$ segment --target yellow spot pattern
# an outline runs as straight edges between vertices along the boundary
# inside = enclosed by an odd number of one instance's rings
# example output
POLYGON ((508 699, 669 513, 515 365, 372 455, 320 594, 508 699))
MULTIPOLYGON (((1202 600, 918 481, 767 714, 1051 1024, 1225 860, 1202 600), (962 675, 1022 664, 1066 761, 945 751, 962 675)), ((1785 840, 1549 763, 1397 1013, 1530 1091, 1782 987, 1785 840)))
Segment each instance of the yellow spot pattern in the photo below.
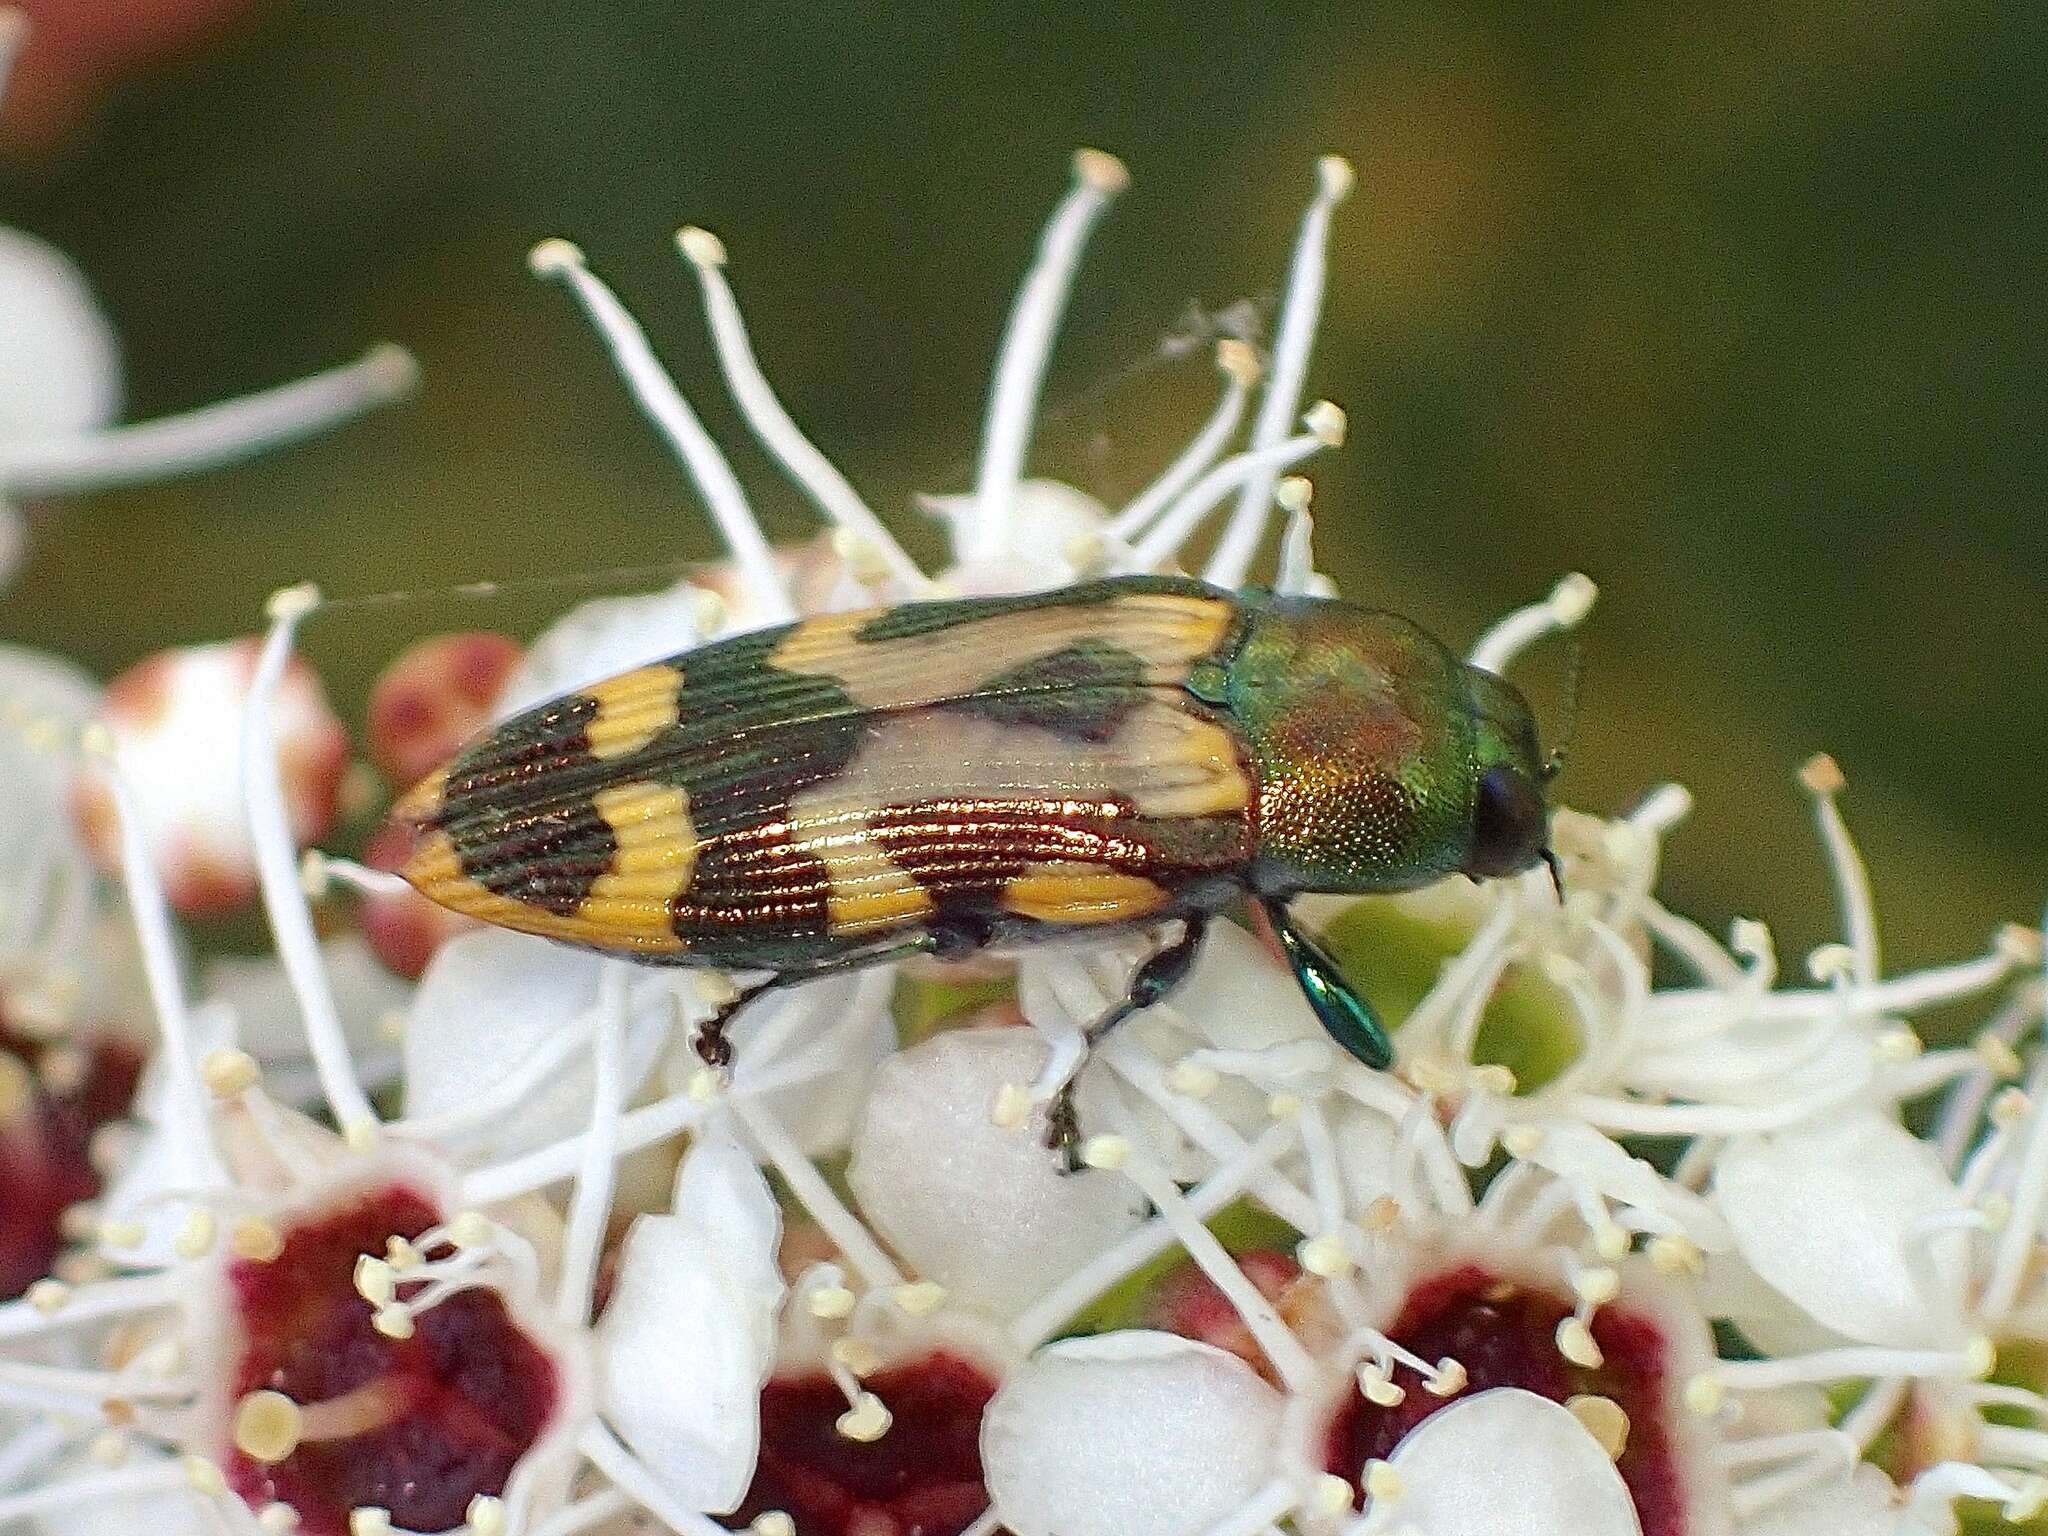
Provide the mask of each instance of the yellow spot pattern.
POLYGON ((1131 921, 1157 913, 1171 903, 1171 893, 1152 880, 1081 861, 1059 861, 1037 865, 1012 879, 1003 890, 1003 906, 1010 913, 1048 923, 1087 925, 1131 921))
POLYGON ((663 663, 644 667, 590 685, 581 692, 597 704, 597 713, 586 729, 589 752, 598 760, 608 760, 636 751, 677 721, 682 674, 678 668, 663 663))

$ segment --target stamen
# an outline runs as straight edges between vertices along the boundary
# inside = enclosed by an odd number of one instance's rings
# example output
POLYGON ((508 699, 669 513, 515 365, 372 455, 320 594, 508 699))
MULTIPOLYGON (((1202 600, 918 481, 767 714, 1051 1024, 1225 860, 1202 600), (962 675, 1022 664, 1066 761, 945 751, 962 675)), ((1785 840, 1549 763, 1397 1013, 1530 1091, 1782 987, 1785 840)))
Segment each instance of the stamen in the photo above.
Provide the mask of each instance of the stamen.
MULTIPOLYGON (((1300 226, 1279 319, 1269 375, 1252 432, 1253 452, 1275 448, 1286 435, 1303 390, 1323 300, 1329 231, 1333 210, 1350 193, 1356 176, 1349 162, 1332 154, 1317 162, 1317 192, 1300 226)), ((1227 588, 1242 586, 1264 534, 1278 469, 1259 468, 1246 482, 1228 526, 1204 572, 1204 579, 1227 588)))
MULTIPOLYGON (((1171 557, 1202 522, 1238 485, 1269 471, 1273 478, 1326 448, 1341 446, 1347 427, 1343 411, 1330 401, 1317 402, 1302 419, 1308 431, 1268 447, 1251 449, 1226 459, 1209 470, 1173 503, 1134 547, 1123 565, 1130 571, 1150 571, 1171 557)), ((1270 486, 1263 494, 1271 499, 1270 486)))
POLYGON ((358 1080, 321 954, 310 907, 299 883, 294 841, 282 788, 275 731, 272 723, 273 703, 292 655, 297 625, 321 603, 317 588, 302 586, 276 592, 269 603, 271 627, 260 652, 245 704, 240 750, 240 767, 247 818, 258 868, 260 888, 278 956, 299 1008, 315 1070, 335 1121, 351 1140, 376 1131, 377 1115, 358 1080))
POLYGON ((1099 150, 1083 149, 1073 157, 1074 185, 1041 234, 1037 256, 1015 300, 1000 348, 989 402, 975 493, 976 503, 970 544, 955 553, 969 559, 993 559, 1003 551, 1055 333, 1087 236, 1112 198, 1128 184, 1128 171, 1118 159, 1099 150))
POLYGON ((237 1449, 260 1463, 276 1464, 290 1457, 299 1444, 304 1421, 299 1405, 281 1393, 272 1390, 248 1393, 237 1405, 232 1423, 232 1439, 237 1449))
POLYGON ((410 393, 419 379, 418 364, 403 347, 380 343, 356 361, 271 390, 145 423, 103 429, 66 438, 11 443, 0 448, 0 489, 8 498, 35 499, 160 479, 220 467, 335 426, 410 393))
MULTIPOLYGON (((1314 520, 1305 501, 1301 506, 1291 507, 1282 543, 1274 590, 1281 595, 1329 595, 1324 589, 1328 582, 1315 569, 1313 549, 1314 520)), ((1283 487, 1291 482, 1282 481, 1283 487)))
MULTIPOLYGON (((1010 1334, 1021 1352, 1028 1353, 1059 1332, 1088 1302, 1171 1247, 1176 1239, 1173 1225, 1162 1216, 1153 1216, 1051 1289, 1011 1323, 1010 1334)), ((1188 1209, 1204 1223, 1239 1198, 1262 1172, 1296 1143, 1290 1127, 1275 1124, 1236 1158, 1219 1158, 1214 1173, 1187 1193, 1188 1209)))
POLYGON ((210 1166, 214 1166, 207 1105, 199 1076, 189 1012, 183 988, 177 945, 161 880, 150 856, 134 801, 103 727, 95 725, 86 731, 85 746, 96 756, 111 788, 119 830, 122 876, 162 1045, 166 1090, 162 1114, 165 1128, 203 1150, 210 1166))
POLYGON ((614 1192, 617 1138, 627 1089, 622 1058, 627 1017, 629 970, 622 962, 605 966, 600 984, 599 1017, 593 1054, 591 1115, 565 1229, 561 1282, 557 1294, 556 1316, 567 1325, 587 1322, 614 1192))
POLYGON ((135 1469, 63 1479, 0 1498, 0 1525, 43 1516, 80 1505, 111 1502, 123 1498, 168 1492, 187 1486, 187 1474, 183 1463, 158 1463, 135 1469))
POLYGON ((0 1340, 33 1338, 86 1324, 128 1317, 175 1304, 177 1293, 175 1278, 167 1275, 142 1275, 101 1280, 84 1287, 30 1288, 34 1294, 0 1304, 0 1340))
POLYGON ((834 464, 801 431, 782 404, 761 369, 724 272, 726 253, 723 242, 706 230, 690 227, 679 230, 676 244, 697 275, 714 344, 725 378, 751 430, 832 523, 854 534, 877 553, 891 574, 913 592, 922 592, 930 583, 834 464))
POLYGON ((1597 585, 1582 573, 1572 572, 1560 579, 1546 599, 1508 614, 1480 637, 1467 657, 1468 664, 1485 671, 1501 674, 1521 653, 1543 637, 1577 628, 1590 612, 1597 597, 1597 585))
POLYGON ((1710 1381, 1725 1389, 1756 1391, 1785 1386, 1829 1383, 1865 1377, 1898 1376, 1968 1381, 1984 1379, 1995 1365, 1995 1351, 1988 1339, 1980 1337, 1961 1350, 1916 1350, 1871 1346, 1851 1346, 1782 1358, 1722 1362, 1694 1383, 1710 1381))
POLYGON ((736 1118, 774 1166, 798 1201, 870 1289, 890 1289, 904 1285, 904 1277, 857 1216, 849 1210, 779 1121, 758 1102, 736 1097, 730 1106, 736 1118))
POLYGON ((758 608, 760 622, 775 623, 794 617, 794 611, 766 540, 731 467, 654 352, 645 331, 608 286, 590 271, 582 252, 570 242, 558 239, 541 242, 530 254, 529 267, 536 275, 564 280, 605 343, 636 402, 679 457, 711 513, 758 608))
POLYGON ((1289 1391, 1299 1393, 1308 1391, 1318 1372, 1314 1360, 1277 1311, 1193 1211, 1179 1187, 1148 1156, 1135 1148, 1122 1170, 1172 1228, 1191 1258, 1231 1303, 1289 1391))
POLYGON ((1875 911, 1867 869, 1841 815, 1838 799, 1846 781, 1834 758, 1818 753, 1800 769, 1801 782, 1813 797, 1817 823, 1829 861, 1848 946, 1854 957, 1853 975, 1860 985, 1875 984, 1880 973, 1875 911))
POLYGON ((2011 1215, 1997 1245, 1992 1271, 1979 1300, 1979 1316, 2000 1319, 2009 1313, 2017 1298, 2038 1243, 2044 1213, 2048 1213, 2048 1116, 2037 1112, 2031 1116, 2019 1154, 2019 1167, 2011 1189, 2011 1215))
POLYGON ((725 1536, 722 1526, 676 1500, 663 1485, 616 1437, 600 1420, 591 1420, 577 1438, 577 1448, 607 1478, 633 1502, 683 1536, 725 1536))
POLYGON ((1611 1460, 1619 1460, 1626 1448, 1630 1427, 1628 1415, 1612 1398, 1582 1393, 1567 1399, 1564 1405, 1600 1444, 1611 1460))
POLYGON ((1181 454, 1149 485, 1118 512, 1105 529, 1106 537, 1122 543, 1137 537, 1215 461, 1235 435, 1261 366, 1251 345, 1232 337, 1219 341, 1215 359, 1226 384, 1212 416, 1181 454))

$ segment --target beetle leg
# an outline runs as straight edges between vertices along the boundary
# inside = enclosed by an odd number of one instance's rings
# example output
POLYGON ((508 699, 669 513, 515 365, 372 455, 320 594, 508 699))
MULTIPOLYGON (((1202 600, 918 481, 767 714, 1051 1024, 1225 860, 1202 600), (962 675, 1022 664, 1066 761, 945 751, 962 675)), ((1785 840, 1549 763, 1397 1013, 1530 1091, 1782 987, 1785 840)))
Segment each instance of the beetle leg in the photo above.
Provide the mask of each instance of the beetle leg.
POLYGON ((1395 1052, 1386 1028, 1368 999, 1348 982, 1330 955, 1293 922, 1280 902, 1266 899, 1262 905, 1307 1001, 1330 1036, 1348 1053, 1371 1068, 1385 1071, 1393 1065, 1395 1052))
POLYGON ((831 958, 802 969, 777 972, 765 980, 744 989, 720 1007, 698 1027, 692 1043, 701 1061, 720 1072, 731 1066, 734 1051, 726 1033, 738 1012, 764 993, 933 952, 937 946, 931 935, 921 935, 904 943, 831 958))
MULTIPOLYGON (((1123 996, 1082 1032, 1086 1050, 1091 1049, 1130 1016, 1165 999, 1190 974, 1206 931, 1206 913, 1183 917, 1180 936, 1157 949, 1134 970, 1123 996)), ((1056 1092, 1048 1108, 1047 1146, 1062 1152, 1068 1173, 1079 1171, 1079 1131, 1075 1097, 1079 1066, 1056 1092)))

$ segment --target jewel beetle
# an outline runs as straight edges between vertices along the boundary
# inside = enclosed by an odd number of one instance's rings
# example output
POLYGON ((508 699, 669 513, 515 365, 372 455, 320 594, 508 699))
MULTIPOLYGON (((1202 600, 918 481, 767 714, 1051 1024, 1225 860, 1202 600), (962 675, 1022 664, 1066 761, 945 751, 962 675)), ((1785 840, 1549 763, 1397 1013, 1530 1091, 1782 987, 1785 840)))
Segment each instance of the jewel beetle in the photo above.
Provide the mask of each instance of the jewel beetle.
POLYGON ((1343 1048, 1375 1068, 1391 1064, 1391 1042, 1368 1004, 1285 910, 1296 894, 1396 892, 1460 872, 1476 879, 1512 875, 1549 860, 1545 762, 1526 700, 1502 677, 1466 664, 1411 621, 1334 599, 1222 590, 1191 579, 1130 575, 1029 595, 924 602, 817 617, 724 639, 569 693, 517 715, 472 742, 398 803, 415 836, 403 877, 433 901, 488 922, 644 962, 769 972, 700 1031, 697 1048, 715 1066, 731 1059, 723 1027, 759 991, 921 953, 946 957, 1122 928, 1176 933, 1135 970, 1125 996, 1088 1030, 1091 1040, 1186 977, 1212 914, 1246 899, 1264 909, 1315 1013, 1343 1048))

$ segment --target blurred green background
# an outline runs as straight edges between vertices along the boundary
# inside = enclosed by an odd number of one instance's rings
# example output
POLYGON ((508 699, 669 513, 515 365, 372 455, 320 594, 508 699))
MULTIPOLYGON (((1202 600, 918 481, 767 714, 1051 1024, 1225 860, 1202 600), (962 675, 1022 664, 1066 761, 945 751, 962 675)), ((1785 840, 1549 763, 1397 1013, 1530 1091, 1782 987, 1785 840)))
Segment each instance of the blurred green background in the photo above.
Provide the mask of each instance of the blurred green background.
MULTIPOLYGON (((256 6, 210 44, 129 74, 95 121, 15 165, 0 192, 0 218, 56 240, 85 266, 126 342, 132 416, 192 406, 346 358, 380 336, 415 348, 428 371, 420 400, 310 447, 181 485, 81 500, 43 524, 0 629, 111 671, 154 647, 249 629, 271 587, 309 577, 334 594, 614 566, 712 552, 701 515, 564 297, 525 276, 523 254, 542 235, 575 237, 637 310, 782 533, 808 530, 801 503, 751 449, 719 386, 672 229, 687 220, 721 232, 761 356, 789 407, 923 554, 938 547, 910 496, 965 486, 994 337, 1076 144, 1122 154, 1135 181, 1094 242, 1064 334, 1035 467, 1112 499, 1137 487, 1181 443, 1212 397, 1206 362, 1149 365, 1185 307, 1274 293, 1320 151, 1350 156, 1360 187, 1338 218, 1330 305, 1310 385, 1350 409, 1352 443, 1315 466, 1321 556, 1351 594, 1411 613, 1456 643, 1575 566, 1602 583, 1566 797, 1611 812, 1664 777, 1692 785, 1699 809, 1672 845, 1668 891, 1706 919, 1764 915, 1794 953, 1834 926, 1795 766, 1820 747, 1841 758, 1896 963, 1976 950, 2000 920, 2037 921, 2048 857, 2042 406, 2048 7, 1843 0, 1691 5, 1520 4, 865 6, 448 0, 256 6)), ((415 635, 458 622, 530 629, 540 610, 420 603, 327 620, 308 639, 352 717, 377 666, 415 635)), ((1554 718, 1558 667, 1529 680, 1554 718)))

